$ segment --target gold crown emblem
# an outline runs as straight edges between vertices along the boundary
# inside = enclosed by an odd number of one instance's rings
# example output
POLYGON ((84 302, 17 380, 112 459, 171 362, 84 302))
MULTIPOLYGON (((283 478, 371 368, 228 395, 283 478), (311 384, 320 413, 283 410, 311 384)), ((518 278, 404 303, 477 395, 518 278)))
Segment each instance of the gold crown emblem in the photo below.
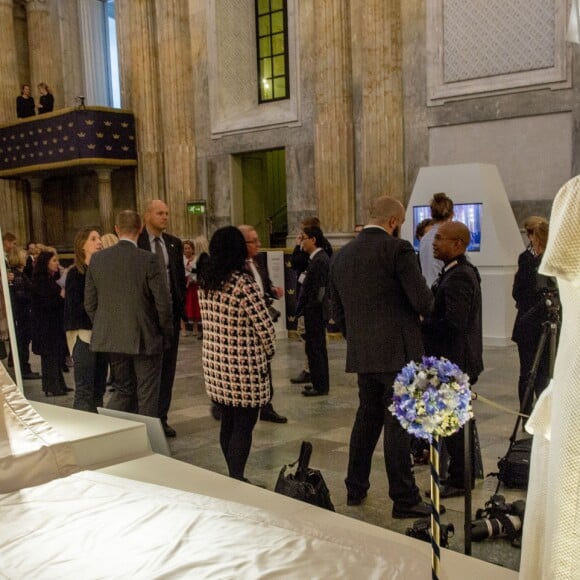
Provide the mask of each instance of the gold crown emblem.
POLYGON ((90 119, 86 119, 85 122, 86 125, 88 126, 92 126, 94 124, 94 120, 90 119))
POLYGON ((79 138, 84 138, 86 135, 86 133, 84 132, 78 132, 77 135, 79 138))
POLYGON ((39 134, 43 132, 43 129, 42 128, 38 128, 37 131, 39 134))
POLYGON ((70 128, 71 126, 72 128, 74 124, 73 122, 70 122, 66 125, 70 128))
POLYGON ((59 153, 63 153, 64 152, 64 148, 59 148, 58 151, 59 153))
POLYGON ((71 152, 75 150, 75 147, 74 146, 70 146, 69 148, 69 152, 70 150, 71 152))
POLYGON ((287 295, 293 296, 291 295, 295 295, 296 292, 295 289, 288 289, 287 293, 289 294, 287 295))
POLYGON ((31 135, 33 135, 34 131, 33 130, 29 130, 28 134, 31 135))
POLYGON ((105 146, 105 147, 107 151, 111 151, 112 150, 112 146, 108 145, 105 146))
POLYGON ((53 155, 53 151, 52 149, 48 151, 49 156, 52 156, 53 155))
POLYGON ((38 146, 38 141, 33 141, 34 146, 38 146))
POLYGON ((38 156, 41 157, 43 157, 43 153, 41 150, 39 153, 38 151, 38 156))
POLYGON ((48 140, 43 140, 42 143, 43 145, 47 145, 48 144, 48 140))
POLYGON ((102 138, 104 137, 104 133, 100 132, 96 133, 96 135, 98 138, 102 138))
POLYGON ((19 151, 21 147, 19 146, 21 145, 18 145, 14 148, 18 151, 19 151))
POLYGON ((69 140, 69 138, 66 134, 64 137, 63 135, 63 141, 65 141, 65 142, 69 140))
POLYGON ((104 121, 104 125, 108 127, 112 126, 112 122, 110 121, 104 121))
POLYGON ((52 128, 51 127, 47 127, 46 131, 49 133, 53 132, 52 131, 52 128))
POLYGON ((24 133, 20 133, 19 136, 21 138, 25 137, 24 136, 24 133))
POLYGON ((288 316, 288 320, 289 322, 293 322, 296 321, 296 316, 288 316))
POLYGON ((135 139, 134 135, 130 135, 129 138, 129 140, 133 141, 135 139))
POLYGON ((63 128, 63 127, 62 125, 58 125, 57 128, 60 132, 63 128))
POLYGON ((52 138, 52 142, 55 143, 59 142, 58 141, 58 139, 56 138, 52 138))
POLYGON ((122 146, 121 149, 126 152, 127 151, 129 150, 129 147, 125 145, 126 146, 122 146))
POLYGON ((113 139, 117 140, 120 139, 120 134, 113 134, 113 139))
POLYGON ((95 149, 96 145, 92 144, 89 144, 88 147, 88 149, 93 150, 95 149))
POLYGON ((126 122, 122 122, 121 125, 123 128, 127 128, 129 125, 130 124, 126 122))

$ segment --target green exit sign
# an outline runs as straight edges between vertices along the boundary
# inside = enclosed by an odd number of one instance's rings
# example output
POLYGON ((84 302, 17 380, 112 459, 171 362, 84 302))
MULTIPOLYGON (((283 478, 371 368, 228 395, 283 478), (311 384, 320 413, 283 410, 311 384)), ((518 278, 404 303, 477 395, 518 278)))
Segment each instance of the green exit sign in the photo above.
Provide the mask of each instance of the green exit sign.
POLYGON ((187 209, 190 214, 198 215, 205 214, 206 212, 206 204, 203 200, 203 202, 188 202, 187 205, 187 209))

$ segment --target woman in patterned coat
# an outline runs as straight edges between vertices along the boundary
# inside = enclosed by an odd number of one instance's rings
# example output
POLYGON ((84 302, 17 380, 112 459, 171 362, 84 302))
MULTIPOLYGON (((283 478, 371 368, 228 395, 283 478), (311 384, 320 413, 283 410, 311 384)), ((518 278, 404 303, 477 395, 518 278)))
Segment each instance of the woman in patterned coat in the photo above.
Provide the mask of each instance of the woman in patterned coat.
POLYGON ((258 418, 259 408, 269 402, 270 388, 268 373, 268 362, 274 355, 275 330, 259 288, 252 276, 245 271, 246 243, 240 231, 231 225, 217 230, 211 239, 209 263, 205 269, 199 296, 203 328, 202 360, 206 390, 210 399, 220 407, 222 412, 221 419, 220 444, 226 460, 230 477, 245 481, 244 472, 252 441, 252 432, 258 418))

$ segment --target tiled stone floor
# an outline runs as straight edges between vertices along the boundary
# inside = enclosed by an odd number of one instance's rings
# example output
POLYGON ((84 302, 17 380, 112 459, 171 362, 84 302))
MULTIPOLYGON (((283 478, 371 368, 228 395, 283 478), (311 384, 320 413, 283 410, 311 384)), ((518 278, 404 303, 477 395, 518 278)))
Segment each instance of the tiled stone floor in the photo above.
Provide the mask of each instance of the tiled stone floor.
MULTIPOLYGON (((314 449, 311 465, 321 470, 329 487, 337 512, 379 526, 403 533, 413 520, 394 520, 391 516, 392 504, 388 497, 381 441, 375 454, 368 498, 360 507, 347 507, 344 483, 348 456, 348 443, 357 403, 356 375, 344 374, 345 342, 338 340, 329 342, 331 389, 329 397, 304 398, 300 393, 302 387, 290 384, 289 378, 299 373, 304 358, 302 343, 290 340, 279 340, 272 366, 275 389, 274 406, 278 412, 287 416, 289 420, 287 424, 258 423, 254 433, 253 445, 246 471, 246 477, 273 490, 281 466, 297 459, 301 440, 312 441, 314 449)), ((169 441, 174 458, 226 475, 226 467, 219 446, 219 423, 210 416, 201 374, 201 342, 191 335, 181 339, 170 424, 177 430, 178 438, 169 441)), ((493 401, 515 410, 517 406, 517 377, 518 361, 515 346, 501 348, 485 348, 485 369, 475 390, 493 401)), ((497 470, 497 458, 505 454, 515 417, 476 401, 474 405, 482 449, 485 474, 497 470)), ((516 570, 519 566, 520 551, 511 547, 507 539, 499 538, 473 544, 473 556, 516 570)), ((442 518, 443 523, 453 522, 456 534, 450 541, 450 549, 463 552, 463 497, 445 500, 447 512, 442 518)), ((473 510, 480 508, 495 490, 497 481, 493 476, 477 481, 473 496, 473 510)), ((45 399, 41 392, 40 381, 25 381, 25 393, 31 399, 72 407, 72 396, 45 399)), ((417 466, 414 471, 421 490, 429 489, 428 466, 417 466)), ((525 497, 525 490, 501 490, 508 502, 525 497)), ((70 386, 74 386, 72 372, 65 376, 70 386)), ((39 369, 39 361, 33 359, 33 369, 39 369)))

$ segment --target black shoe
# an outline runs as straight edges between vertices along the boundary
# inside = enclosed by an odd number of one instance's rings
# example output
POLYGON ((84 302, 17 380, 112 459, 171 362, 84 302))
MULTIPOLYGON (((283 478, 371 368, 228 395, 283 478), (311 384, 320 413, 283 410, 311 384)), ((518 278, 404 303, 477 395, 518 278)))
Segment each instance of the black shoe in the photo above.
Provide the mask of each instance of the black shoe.
POLYGON ((40 374, 35 372, 28 372, 22 374, 22 379, 25 380, 37 380, 42 378, 40 374))
POLYGON ((364 500, 365 500, 367 496, 367 491, 360 493, 347 493, 347 505, 350 506, 356 506, 361 505, 364 500))
POLYGON ((328 395, 328 391, 326 392, 320 391, 312 387, 308 387, 302 390, 302 395, 306 397, 310 397, 323 396, 328 395))
MULTIPOLYGON (((432 512, 432 504, 430 503, 420 501, 417 504, 410 506, 393 504, 392 517, 396 519, 417 518, 430 516, 432 512)), ((439 510, 439 514, 444 514, 446 510, 445 506, 441 504, 439 510)))
POLYGON ((260 412, 260 421, 266 421, 276 423, 287 423, 288 419, 284 416, 282 416, 276 412, 272 407, 268 409, 264 408, 260 412))
POLYGON ((170 426, 169 426, 167 422, 162 422, 162 425, 165 436, 169 438, 175 438, 177 434, 175 430, 170 426))
POLYGON ((291 384, 299 384, 310 383, 311 381, 311 376, 309 372, 303 370, 299 375, 290 379, 291 384))
MULTIPOLYGON (((444 499, 456 497, 460 497, 465 495, 465 489, 462 487, 458 487, 448 484, 446 484, 441 487, 440 492, 440 498, 444 499)), ((426 489, 425 493, 426 497, 431 497, 431 491, 426 489)))

